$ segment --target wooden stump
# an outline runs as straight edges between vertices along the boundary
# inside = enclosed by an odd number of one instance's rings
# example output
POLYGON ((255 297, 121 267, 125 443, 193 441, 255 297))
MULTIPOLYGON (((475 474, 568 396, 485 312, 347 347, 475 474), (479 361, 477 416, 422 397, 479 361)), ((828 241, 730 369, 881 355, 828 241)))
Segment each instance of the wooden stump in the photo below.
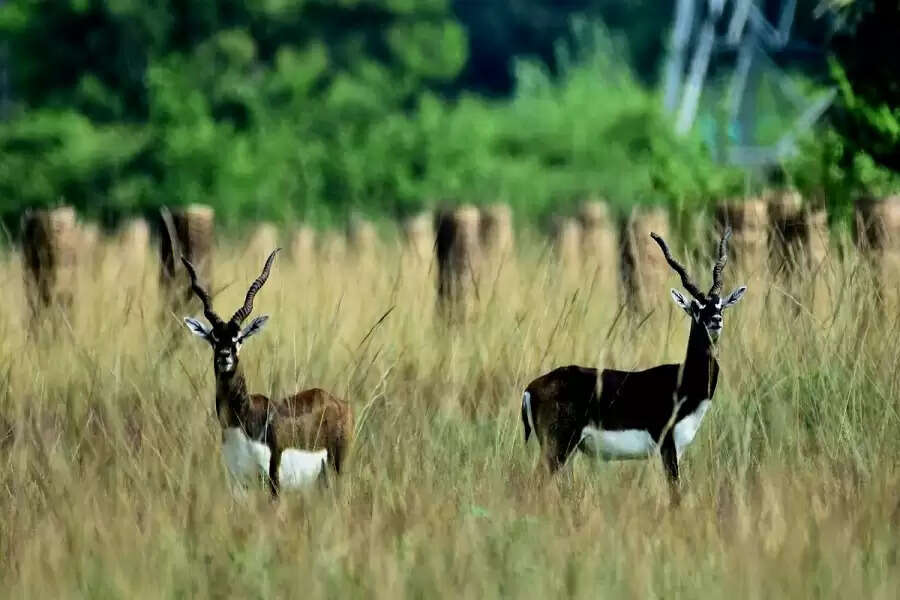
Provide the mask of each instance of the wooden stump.
MULTIPOLYGON (((792 191, 783 191, 771 194, 768 203, 768 210, 772 224, 770 240, 770 263, 773 274, 783 280, 783 284, 792 296, 801 298, 806 309, 819 317, 827 316, 831 301, 826 278, 828 274, 826 259, 830 245, 826 211, 804 203, 799 193, 792 191)), ((796 302, 791 303, 799 309, 796 302)))
POLYGON ((78 232, 77 251, 77 255, 76 261, 80 269, 86 270, 94 275, 98 275, 101 271, 104 258, 103 238, 100 229, 96 223, 88 222, 78 223, 77 232, 78 232))
POLYGON ((606 203, 599 201, 587 201, 582 206, 579 213, 579 220, 581 232, 581 245, 585 276, 589 282, 605 296, 613 295, 611 301, 615 302, 615 298, 618 286, 618 245, 610 212, 606 203))
POLYGON ((150 231, 147 222, 140 218, 135 218, 126 222, 118 231, 115 238, 115 253, 118 264, 116 268, 117 276, 121 281, 127 284, 139 284, 143 282, 143 278, 146 272, 148 251, 150 240, 150 231))
POLYGON ((436 257, 438 265, 438 276, 437 287, 439 306, 445 315, 455 318, 469 314, 478 296, 478 278, 481 260, 480 251, 480 213, 474 206, 464 205, 452 210, 441 210, 436 216, 436 257))
POLYGON ((255 261, 264 261, 273 250, 279 246, 279 230, 274 224, 267 222, 263 222, 256 225, 248 240, 246 254, 255 261))
POLYGON ((654 209, 634 209, 624 225, 622 236, 622 274, 625 286, 625 296, 624 300, 628 307, 639 314, 645 314, 651 310, 662 306, 660 300, 666 290, 665 284, 669 275, 668 266, 660 249, 650 236, 653 231, 669 241, 669 225, 668 214, 663 208, 654 209))
POLYGON ((805 246, 806 259, 811 278, 808 284, 808 295, 810 299, 812 312, 818 319, 825 319, 833 312, 837 298, 834 292, 835 287, 828 282, 834 280, 835 269, 828 260, 831 246, 827 215, 825 208, 807 209, 805 216, 806 241, 805 246))
POLYGON ((776 273, 794 273, 817 269, 826 258, 830 245, 826 210, 804 204, 798 192, 782 192, 771 195, 768 205, 773 234, 771 238, 771 256, 774 262, 772 266, 776 273))
POLYGON ((405 255, 418 262, 427 263, 432 255, 435 239, 433 216, 425 212, 405 218, 402 223, 402 231, 405 255))
POLYGON ((805 227, 803 205, 801 196, 796 191, 779 191, 770 194, 768 200, 768 210, 772 227, 772 234, 770 238, 770 259, 772 271, 775 275, 784 277, 799 273, 806 265, 806 259, 804 251, 805 233, 805 227))
POLYGON ((145 219, 141 218, 132 218, 125 222, 118 230, 116 234, 116 242, 121 250, 139 251, 144 255, 148 249, 150 242, 150 228, 145 219))
POLYGON ((358 266, 368 267, 374 265, 378 260, 379 243, 377 230, 372 222, 360 216, 356 215, 350 218, 347 229, 347 240, 349 249, 351 250, 354 263, 358 266))
MULTIPOLYGON (((211 207, 203 205, 191 205, 171 210, 171 223, 164 222, 160 248, 161 256, 160 282, 164 294, 168 297, 172 310, 181 310, 192 297, 189 279, 181 264, 180 255, 184 255, 194 265, 199 278, 210 292, 214 295, 212 273, 214 234, 214 211, 211 207)), ((164 216, 164 221, 170 220, 164 216)))
POLYGON ((579 270, 582 262, 582 230, 580 222, 573 217, 558 215, 553 218, 551 224, 551 232, 554 255, 561 266, 567 270, 574 271, 579 270))
POLYGON ((336 231, 326 231, 320 237, 320 243, 318 249, 321 264, 328 268, 341 263, 346 259, 347 251, 347 241, 346 236, 336 231))
POLYGON ((132 218, 125 223, 119 230, 117 237, 118 243, 123 247, 129 247, 138 248, 145 251, 149 247, 150 237, 150 232, 149 227, 145 219, 141 218, 132 218))
POLYGON ((479 234, 481 250, 481 281, 484 288, 486 298, 493 298, 503 288, 504 282, 513 270, 515 266, 513 258, 514 248, 513 217, 509 206, 502 203, 497 203, 480 208, 479 214, 479 234))
POLYGON ((75 212, 72 207, 66 206, 48 210, 33 210, 26 213, 23 220, 23 256, 26 291, 34 322, 51 308, 67 311, 71 308, 74 296, 75 272, 77 261, 77 248, 80 238, 75 212))
POLYGON ((485 257, 499 258, 513 251, 514 241, 512 211, 507 204, 499 203, 484 207, 480 213, 480 238, 485 257))
POLYGON ((875 289, 879 290, 878 297, 889 295, 895 298, 900 297, 900 195, 893 195, 882 199, 866 196, 857 200, 857 245, 871 263, 875 289))
POLYGON ((314 229, 307 224, 301 224, 295 228, 291 236, 290 250, 292 261, 297 265, 306 267, 315 263, 315 244, 316 238, 314 229))
POLYGON ((891 249, 900 247, 900 195, 894 195, 883 198, 867 196, 862 197, 857 200, 858 231, 858 244, 863 251, 869 251, 891 249))
POLYGON ((716 240, 720 239, 725 227, 730 226, 733 234, 729 244, 729 261, 733 263, 735 273, 745 277, 752 276, 767 277, 768 259, 769 216, 766 203, 762 199, 728 200, 716 208, 715 218, 717 227, 716 240))
POLYGON ((806 226, 806 247, 809 266, 814 269, 819 269, 823 262, 827 260, 830 250, 831 245, 827 211, 823 208, 815 208, 807 211, 805 216, 806 226))

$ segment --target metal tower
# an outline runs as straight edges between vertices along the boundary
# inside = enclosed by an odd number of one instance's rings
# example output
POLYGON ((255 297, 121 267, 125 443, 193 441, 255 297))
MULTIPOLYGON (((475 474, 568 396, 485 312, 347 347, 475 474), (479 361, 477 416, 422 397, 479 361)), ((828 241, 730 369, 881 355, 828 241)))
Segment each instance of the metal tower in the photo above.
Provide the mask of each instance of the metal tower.
POLYGON ((691 130, 696 120, 711 58, 715 54, 733 58, 734 63, 725 100, 730 140, 724 144, 720 154, 725 162, 751 167, 763 167, 775 164, 796 150, 795 144, 798 134, 809 129, 829 107, 837 91, 832 89, 811 100, 775 64, 771 58, 791 47, 790 35, 796 9, 797 0, 782 0, 776 24, 771 24, 760 5, 760 0, 677 0, 676 9, 664 79, 664 102, 666 110, 674 116, 674 126, 677 133, 684 134, 691 130), (756 101, 763 74, 771 76, 794 114, 793 122, 775 143, 761 146, 755 138, 757 115, 756 101), (690 48, 694 51, 685 74, 686 57, 690 48))

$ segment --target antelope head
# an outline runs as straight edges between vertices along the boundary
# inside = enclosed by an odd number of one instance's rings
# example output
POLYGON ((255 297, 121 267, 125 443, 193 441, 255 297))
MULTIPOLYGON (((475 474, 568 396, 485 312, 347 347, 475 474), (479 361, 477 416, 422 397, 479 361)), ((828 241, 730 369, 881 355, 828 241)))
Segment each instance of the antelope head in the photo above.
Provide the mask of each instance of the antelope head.
POLYGON ((182 255, 181 259, 191 279, 191 288, 193 292, 203 304, 204 314, 210 325, 192 317, 185 317, 184 322, 192 333, 205 339, 213 348, 214 368, 216 375, 231 373, 237 368, 240 349, 245 340, 260 331, 268 320, 268 315, 262 315, 254 318, 247 327, 241 327, 252 312, 254 298, 268 278, 271 266, 280 248, 276 248, 268 257, 260 275, 252 283, 247 292, 244 303, 232 316, 228 321, 224 321, 213 309, 210 297, 205 288, 199 284, 194 266, 182 255))
POLYGON ((680 276, 683 286, 692 297, 689 301, 679 290, 671 289, 671 293, 676 304, 684 310, 695 322, 703 327, 713 342, 717 341, 724 327, 723 311, 740 301, 746 290, 746 286, 739 286, 724 298, 720 297, 722 286, 722 273, 727 260, 727 242, 731 235, 731 228, 726 228, 718 245, 718 258, 714 266, 712 275, 713 281, 712 286, 706 294, 702 293, 683 265, 673 258, 664 239, 656 233, 650 233, 652 237, 660 247, 670 267, 680 276))

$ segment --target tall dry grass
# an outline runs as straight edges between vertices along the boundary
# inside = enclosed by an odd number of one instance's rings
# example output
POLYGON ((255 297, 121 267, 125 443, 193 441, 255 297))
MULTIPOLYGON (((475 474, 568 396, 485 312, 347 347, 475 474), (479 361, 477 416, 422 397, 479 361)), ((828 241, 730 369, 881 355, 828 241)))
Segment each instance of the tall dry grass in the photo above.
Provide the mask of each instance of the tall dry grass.
MULTIPOLYGON (((247 344, 241 356, 253 389, 276 396, 307 386, 320 385, 348 398, 357 412, 358 437, 346 475, 331 487, 271 502, 264 489, 240 503, 229 496, 220 456, 210 352, 158 301, 156 274, 121 268, 112 251, 96 269, 83 269, 71 319, 29 334, 19 255, 5 256, 0 267, 6 293, 0 309, 0 590, 9 598, 128 597, 392 598, 399 597, 564 597, 894 598, 900 588, 898 506, 900 442, 897 296, 878 303, 867 280, 871 269, 855 252, 833 256, 812 281, 772 281, 766 274, 725 271, 726 288, 748 283, 746 300, 728 313, 720 350, 722 373, 712 409, 682 462, 684 502, 671 509, 659 460, 596 464, 578 456, 557 480, 540 485, 536 443, 524 445, 519 414, 521 390, 531 378, 557 365, 572 363, 632 368, 682 360, 689 325, 662 288, 648 316, 619 311, 615 290, 598 288, 591 274, 560 273, 542 241, 520 242, 519 255, 478 287, 479 308, 464 327, 448 329, 435 319, 434 266, 404 259, 399 249, 383 248, 379 269, 350 259, 295 266, 282 256, 256 302, 256 312, 273 316, 266 331, 247 344)), ((233 311, 262 262, 226 246, 218 248, 216 282, 230 285, 214 300, 221 313, 233 311)), ((692 262, 705 284, 710 278, 708 256, 692 262)))

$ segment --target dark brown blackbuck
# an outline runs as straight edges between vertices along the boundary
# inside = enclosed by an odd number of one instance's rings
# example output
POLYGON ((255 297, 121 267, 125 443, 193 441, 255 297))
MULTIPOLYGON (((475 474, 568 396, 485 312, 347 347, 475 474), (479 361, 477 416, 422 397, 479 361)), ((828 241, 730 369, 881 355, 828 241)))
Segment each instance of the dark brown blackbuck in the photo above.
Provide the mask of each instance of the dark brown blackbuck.
POLYGON ((712 272, 713 283, 708 293, 702 293, 681 264, 673 258, 665 241, 657 234, 651 233, 672 269, 680 276, 683 286, 691 296, 690 301, 678 290, 670 290, 675 302, 692 320, 684 363, 665 364, 641 371, 601 370, 573 365, 560 367, 533 380, 524 391, 521 411, 526 443, 533 430, 541 446, 544 460, 552 473, 562 466, 574 450, 605 460, 643 459, 659 452, 676 498, 678 493, 679 461, 684 450, 693 440, 714 396, 719 372, 716 350, 724 325, 723 312, 741 299, 747 288, 740 286, 724 298, 720 297, 730 229, 726 229, 718 246, 718 257, 712 272))
POLYGON ((242 324, 252 314, 254 298, 267 280, 279 247, 267 258, 261 274, 249 287, 243 304, 227 322, 213 310, 209 294, 198 281, 194 267, 185 257, 181 259, 191 279, 191 288, 202 304, 209 326, 192 317, 185 317, 184 321, 190 331, 208 342, 213 350, 213 365, 216 384, 215 409, 222 431, 223 453, 226 465, 234 483, 241 489, 261 479, 266 479, 273 495, 277 496, 280 489, 300 488, 325 475, 326 463, 337 473, 341 472, 352 440, 354 421, 352 409, 346 402, 319 388, 307 389, 275 403, 262 394, 251 394, 239 359, 240 349, 248 338, 260 332, 268 319, 268 315, 257 316, 243 329, 242 324))

